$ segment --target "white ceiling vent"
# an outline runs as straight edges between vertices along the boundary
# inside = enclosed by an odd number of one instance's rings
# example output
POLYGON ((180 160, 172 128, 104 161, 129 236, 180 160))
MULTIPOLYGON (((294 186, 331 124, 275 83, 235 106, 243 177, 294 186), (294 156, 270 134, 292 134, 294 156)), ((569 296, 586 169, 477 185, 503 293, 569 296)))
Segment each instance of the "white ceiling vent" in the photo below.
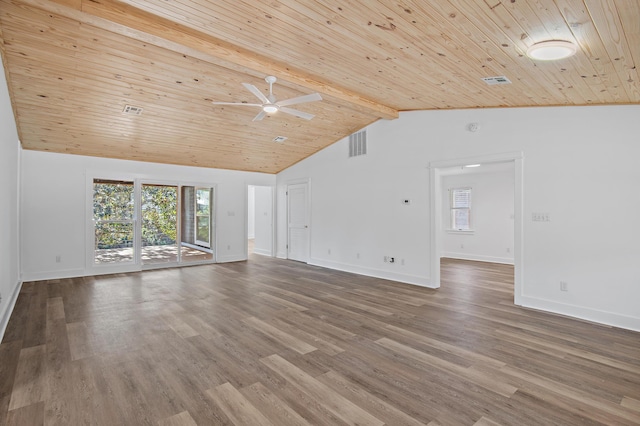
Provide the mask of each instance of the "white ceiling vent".
POLYGON ((129 105, 126 105, 123 110, 123 113, 133 115, 141 115, 143 111, 143 108, 129 105))
POLYGON ((366 128, 365 130, 349 135, 349 158, 357 156, 364 155, 367 153, 367 139, 366 128))
POLYGON ((507 77, 503 76, 496 76, 492 77, 486 77, 481 79, 488 85, 500 85, 511 84, 511 82, 507 77))
POLYGON ((273 140, 273 142, 278 143, 282 143, 289 138, 282 136, 276 136, 273 140))

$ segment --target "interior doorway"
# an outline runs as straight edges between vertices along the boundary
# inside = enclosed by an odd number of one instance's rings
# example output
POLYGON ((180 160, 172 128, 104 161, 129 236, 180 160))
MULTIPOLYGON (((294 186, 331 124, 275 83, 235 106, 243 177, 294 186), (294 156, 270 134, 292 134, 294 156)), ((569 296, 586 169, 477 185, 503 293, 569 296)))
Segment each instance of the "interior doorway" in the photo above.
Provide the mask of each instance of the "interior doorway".
MULTIPOLYGON (((523 159, 521 153, 508 153, 510 154, 496 155, 430 163, 431 209, 431 228, 433 232, 431 240, 431 274, 430 281, 431 287, 438 288, 441 284, 441 257, 447 256, 475 263, 479 261, 501 263, 506 264, 512 258, 513 268, 514 303, 520 306, 522 294, 522 258, 523 254, 522 231, 523 222, 522 201, 523 197, 522 176, 522 165, 523 159), (477 164, 481 167, 508 170, 513 182, 513 196, 507 218, 512 224, 512 248, 508 243, 500 242, 503 252, 498 251, 488 254, 470 256, 465 254, 465 242, 472 242, 470 236, 474 236, 473 221, 473 201, 474 193, 472 187, 470 192, 460 191, 464 196, 459 207, 465 208, 466 196, 471 198, 471 216, 469 229, 453 229, 450 224, 451 218, 465 216, 459 212, 454 212, 451 202, 450 186, 445 188, 443 182, 451 175, 451 171, 457 169, 461 171, 477 164)), ((457 179, 458 188, 469 189, 469 185, 462 185, 463 180, 457 179)), ((492 245, 495 241, 485 235, 487 242, 492 245)), ((462 224, 468 224, 463 219, 462 224)))
POLYGON ((247 192, 247 204, 248 208, 247 215, 247 255, 255 254, 274 257, 274 191, 272 186, 264 186, 248 185, 247 192))

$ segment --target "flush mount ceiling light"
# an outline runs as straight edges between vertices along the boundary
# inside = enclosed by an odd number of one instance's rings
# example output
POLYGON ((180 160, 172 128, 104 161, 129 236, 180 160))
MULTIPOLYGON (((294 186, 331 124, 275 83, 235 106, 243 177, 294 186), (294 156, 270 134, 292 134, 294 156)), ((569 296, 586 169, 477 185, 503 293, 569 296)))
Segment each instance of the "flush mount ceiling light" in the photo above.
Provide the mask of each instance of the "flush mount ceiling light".
POLYGON ((279 109, 277 105, 273 104, 268 104, 263 106, 263 111, 266 113, 271 114, 277 112, 279 109))
POLYGON ((529 58, 536 60, 541 60, 546 61, 563 59, 574 55, 577 51, 577 46, 571 42, 558 40, 550 40, 537 43, 529 47, 526 53, 529 58))
POLYGON ((466 165, 463 167, 468 168, 472 168, 479 167, 482 165, 480 164, 469 164, 471 165, 466 165))

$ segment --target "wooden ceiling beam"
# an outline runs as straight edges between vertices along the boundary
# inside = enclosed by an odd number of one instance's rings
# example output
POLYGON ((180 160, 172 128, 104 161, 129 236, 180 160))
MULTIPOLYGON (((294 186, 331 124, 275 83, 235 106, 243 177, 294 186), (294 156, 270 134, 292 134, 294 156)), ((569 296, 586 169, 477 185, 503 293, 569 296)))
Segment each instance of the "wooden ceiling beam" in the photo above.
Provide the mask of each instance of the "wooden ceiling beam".
POLYGON ((257 75, 272 74, 283 80, 302 86, 338 100, 348 103, 350 107, 357 111, 385 119, 394 119, 398 117, 398 110, 382 104, 345 89, 318 80, 314 77, 230 43, 116 0, 11 0, 16 5, 24 4, 33 7, 128 37, 164 48, 214 64, 246 73, 249 69, 257 75))

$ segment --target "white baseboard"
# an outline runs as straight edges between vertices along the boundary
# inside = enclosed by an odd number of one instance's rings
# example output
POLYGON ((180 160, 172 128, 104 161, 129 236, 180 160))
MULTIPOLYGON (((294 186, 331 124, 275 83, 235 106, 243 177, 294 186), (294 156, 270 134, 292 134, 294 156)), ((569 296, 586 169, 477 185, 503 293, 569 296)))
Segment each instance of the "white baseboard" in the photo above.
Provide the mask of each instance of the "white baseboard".
POLYGON ((464 253, 446 252, 442 253, 441 257, 458 259, 463 260, 477 261, 495 263, 507 264, 514 265, 514 258, 488 256, 464 253))
POLYGON ((329 261, 322 259, 312 258, 308 261, 310 265, 319 266, 331 269, 384 279, 431 288, 435 288, 430 284, 430 280, 428 277, 424 277, 383 270, 355 265, 329 261))
POLYGON ((260 255, 267 256, 271 257, 272 255, 270 250, 264 249, 259 249, 254 247, 254 249, 253 253, 256 254, 260 255))
POLYGON ((22 281, 17 282, 13 291, 9 298, 5 303, 5 308, 0 317, 0 343, 2 340, 11 315, 13 311, 22 286, 22 281))
POLYGON ((566 304, 554 301, 523 295, 521 298, 522 306, 568 316, 610 326, 636 331, 640 331, 640 318, 627 316, 618 314, 574 305, 566 304))
POLYGON ((22 277, 24 282, 57 279, 71 278, 85 276, 94 274, 93 271, 87 271, 84 269, 69 269, 67 270, 60 270, 37 272, 23 272, 22 277))
POLYGON ((221 256, 216 258, 216 263, 224 263, 233 262, 244 261, 248 260, 246 255, 228 255, 226 256, 221 256))

